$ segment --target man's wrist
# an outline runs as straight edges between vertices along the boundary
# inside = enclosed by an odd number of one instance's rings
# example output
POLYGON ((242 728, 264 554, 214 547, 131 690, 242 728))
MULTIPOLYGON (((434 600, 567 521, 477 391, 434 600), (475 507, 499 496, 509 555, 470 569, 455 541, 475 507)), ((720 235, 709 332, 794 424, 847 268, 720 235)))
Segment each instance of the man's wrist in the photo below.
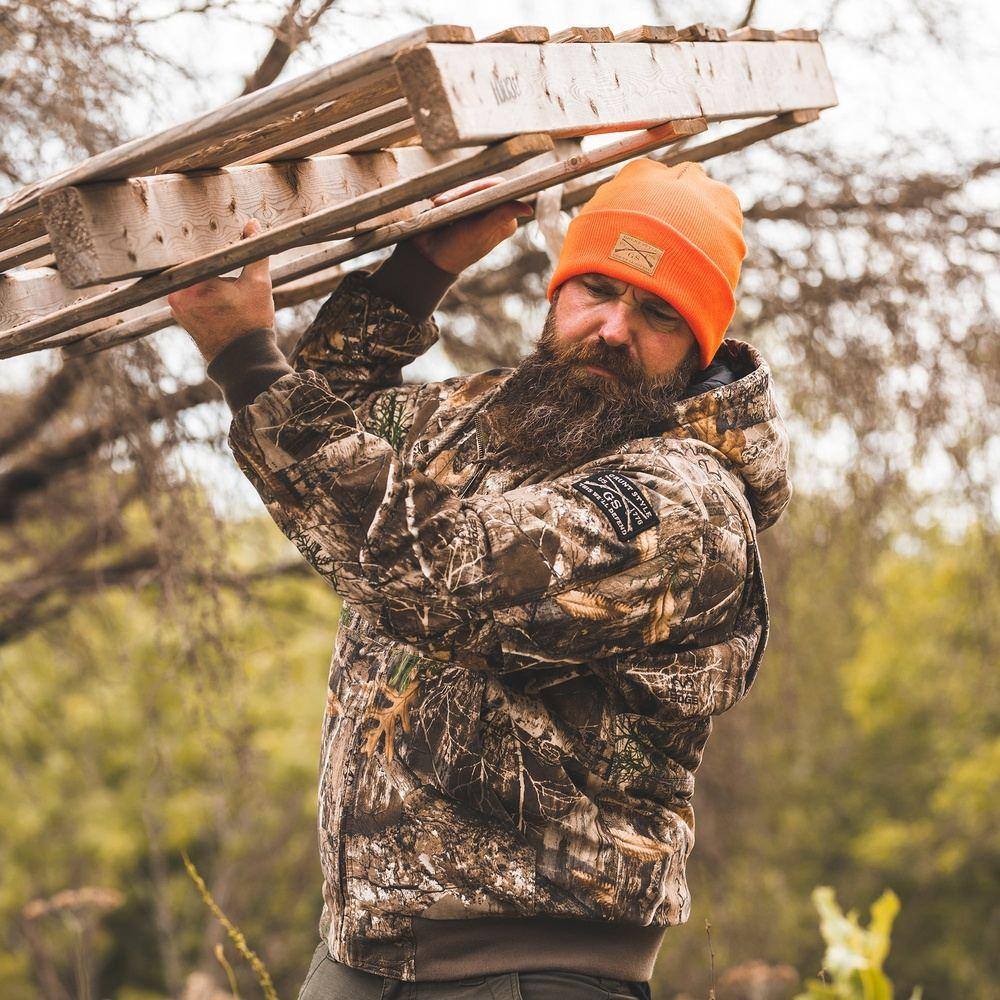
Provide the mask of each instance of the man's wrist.
POLYGON ((274 330, 269 327, 262 327, 247 332, 231 341, 216 354, 208 364, 207 374, 222 390, 227 403, 233 412, 252 401, 275 381, 293 370, 278 347, 274 330))
POLYGON ((419 321, 429 318, 458 276, 439 267, 426 257, 409 240, 398 243, 392 254, 372 273, 366 278, 366 284, 371 292, 390 301, 419 321))

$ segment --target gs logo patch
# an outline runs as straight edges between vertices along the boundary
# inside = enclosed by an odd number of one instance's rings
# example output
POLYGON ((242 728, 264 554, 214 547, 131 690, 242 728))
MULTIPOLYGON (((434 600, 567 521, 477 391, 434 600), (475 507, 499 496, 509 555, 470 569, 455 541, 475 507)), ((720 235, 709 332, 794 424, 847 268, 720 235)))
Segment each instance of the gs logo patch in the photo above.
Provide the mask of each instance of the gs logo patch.
POLYGON ((624 541, 632 539, 645 530, 659 523, 659 519, 638 485, 626 475, 615 471, 606 471, 593 474, 572 484, 572 488, 596 504, 611 524, 620 540, 624 541))

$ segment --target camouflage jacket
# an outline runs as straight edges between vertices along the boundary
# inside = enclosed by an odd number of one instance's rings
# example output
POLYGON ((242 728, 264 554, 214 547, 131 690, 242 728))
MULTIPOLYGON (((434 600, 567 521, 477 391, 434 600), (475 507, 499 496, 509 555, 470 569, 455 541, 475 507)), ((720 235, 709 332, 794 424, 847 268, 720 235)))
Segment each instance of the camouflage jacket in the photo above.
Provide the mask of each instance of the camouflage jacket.
POLYGON ((368 274, 355 271, 329 298, 291 356, 260 383, 266 387, 234 413, 229 439, 234 455, 276 523, 344 600, 333 656, 323 728, 318 819, 324 902, 320 928, 336 961, 401 980, 446 979, 468 972, 556 966, 635 979, 648 978, 664 927, 687 920, 690 904, 684 865, 694 842, 693 779, 715 716, 741 700, 753 682, 768 633, 768 613, 755 533, 773 523, 788 502, 787 434, 772 397, 767 366, 753 346, 727 339, 719 354, 740 376, 732 383, 678 402, 650 436, 629 441, 575 467, 556 469, 500 462, 491 456, 490 400, 511 368, 427 384, 401 384, 400 369, 432 345, 438 330, 368 288, 368 274), (535 953, 539 927, 549 927, 549 951, 535 953))

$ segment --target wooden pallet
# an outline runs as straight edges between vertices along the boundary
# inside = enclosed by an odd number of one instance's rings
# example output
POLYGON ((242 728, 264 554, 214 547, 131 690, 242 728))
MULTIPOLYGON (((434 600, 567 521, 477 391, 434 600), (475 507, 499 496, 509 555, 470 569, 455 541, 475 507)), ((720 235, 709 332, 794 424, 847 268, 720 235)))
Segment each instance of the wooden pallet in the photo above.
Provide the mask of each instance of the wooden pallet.
POLYGON ((512 199, 529 198, 558 184, 564 211, 583 203, 619 163, 644 154, 668 162, 715 157, 817 119, 819 111, 838 102, 817 34, 802 28, 780 33, 754 28, 731 34, 698 23, 681 29, 663 25, 641 26, 616 35, 605 27, 574 27, 552 34, 540 26, 516 26, 477 41, 468 27, 433 25, 228 104, 154 135, 134 140, 16 192, 0 205, 0 358, 59 346, 73 353, 104 349, 171 325, 165 294, 271 254, 278 304, 324 294, 344 261, 512 199), (503 174, 505 183, 435 209, 428 200, 435 194, 480 176, 503 174), (699 146, 669 147, 721 121, 768 119, 699 146), (584 153, 580 138, 601 133, 626 133, 584 153), (267 227, 258 236, 241 241, 242 226, 252 216, 267 227))

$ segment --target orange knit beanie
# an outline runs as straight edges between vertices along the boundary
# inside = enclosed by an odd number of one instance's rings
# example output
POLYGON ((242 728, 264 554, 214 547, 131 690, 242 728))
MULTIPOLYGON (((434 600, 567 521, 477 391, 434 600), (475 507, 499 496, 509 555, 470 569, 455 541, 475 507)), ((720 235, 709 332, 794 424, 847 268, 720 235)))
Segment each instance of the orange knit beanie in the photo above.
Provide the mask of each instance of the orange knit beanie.
POLYGON ((550 302, 557 287, 569 278, 586 273, 602 273, 653 292, 672 305, 687 321, 699 344, 702 370, 710 364, 735 313, 735 291, 746 249, 742 234, 743 217, 737 196, 729 186, 709 178, 700 164, 686 161, 670 167, 645 157, 628 162, 613 178, 601 185, 570 223, 556 268, 546 291, 550 302))

